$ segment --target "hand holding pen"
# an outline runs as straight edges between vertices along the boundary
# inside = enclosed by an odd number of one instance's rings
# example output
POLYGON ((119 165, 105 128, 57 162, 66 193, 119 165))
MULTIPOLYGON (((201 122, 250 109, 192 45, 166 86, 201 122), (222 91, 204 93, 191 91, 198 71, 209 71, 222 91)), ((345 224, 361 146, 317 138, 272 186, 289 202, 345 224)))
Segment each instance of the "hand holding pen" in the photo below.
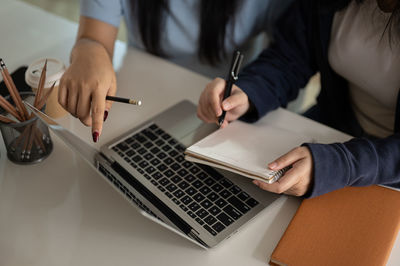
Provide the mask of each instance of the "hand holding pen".
MULTIPOLYGON (((243 61, 243 55, 239 52, 241 51, 235 51, 232 60, 231 64, 226 80, 226 84, 223 99, 224 100, 230 96, 232 91, 232 87, 237 79, 238 79, 238 75, 242 61, 243 61)), ((221 115, 218 119, 218 123, 221 127, 225 119, 226 114, 226 110, 223 110, 223 111, 221 115)))
POLYGON ((216 78, 206 86, 201 95, 199 101, 197 112, 198 117, 208 123, 217 123, 222 129, 229 124, 227 123, 237 119, 246 113, 250 107, 250 103, 246 94, 238 87, 234 84, 238 77, 238 73, 244 56, 235 51, 226 81, 220 78, 216 78))

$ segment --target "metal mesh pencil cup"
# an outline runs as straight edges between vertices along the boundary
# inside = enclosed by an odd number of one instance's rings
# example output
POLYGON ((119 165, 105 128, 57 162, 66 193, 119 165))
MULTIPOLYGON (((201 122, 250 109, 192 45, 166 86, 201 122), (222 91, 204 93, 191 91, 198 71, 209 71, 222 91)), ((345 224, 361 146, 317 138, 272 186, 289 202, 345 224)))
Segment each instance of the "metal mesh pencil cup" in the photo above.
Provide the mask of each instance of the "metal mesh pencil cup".
MULTIPOLYGON (((2 134, 9 160, 18 164, 31 164, 38 163, 45 159, 51 152, 53 148, 53 144, 49 132, 48 128, 41 120, 34 116, 30 119, 26 121, 13 123, 6 123, 0 122, 0 130, 2 134)), ((22 99, 31 103, 34 101, 34 94, 31 92, 21 92, 20 94, 22 99)), ((7 116, 7 112, 0 108, 0 113, 7 116)), ((9 100, 9 95, 8 97, 5 99, 9 100)))

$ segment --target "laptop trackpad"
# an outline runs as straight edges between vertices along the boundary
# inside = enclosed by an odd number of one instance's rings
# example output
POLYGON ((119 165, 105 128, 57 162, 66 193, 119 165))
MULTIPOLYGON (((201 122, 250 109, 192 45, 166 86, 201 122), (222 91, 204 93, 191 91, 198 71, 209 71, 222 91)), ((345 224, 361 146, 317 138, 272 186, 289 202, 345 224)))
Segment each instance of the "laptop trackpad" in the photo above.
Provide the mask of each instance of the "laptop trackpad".
POLYGON ((218 126, 215 124, 211 124, 201 123, 199 126, 184 136, 182 136, 179 140, 184 146, 188 147, 195 143, 199 141, 210 134, 218 129, 218 126))

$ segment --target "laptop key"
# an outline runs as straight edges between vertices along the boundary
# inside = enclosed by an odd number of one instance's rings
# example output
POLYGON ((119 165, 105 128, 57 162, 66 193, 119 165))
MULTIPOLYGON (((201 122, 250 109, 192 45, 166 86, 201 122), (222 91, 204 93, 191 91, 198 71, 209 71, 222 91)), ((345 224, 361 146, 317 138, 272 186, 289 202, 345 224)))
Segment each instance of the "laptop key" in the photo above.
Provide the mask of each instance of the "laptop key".
POLYGON ((170 183, 172 184, 169 184, 166 188, 168 191, 172 192, 176 190, 177 188, 174 184, 170 183))
POLYGON ((210 208, 212 205, 212 203, 208 200, 207 199, 201 202, 201 206, 205 208, 206 209, 210 208))
POLYGON ((235 185, 229 189, 229 191, 236 195, 237 193, 241 192, 241 189, 237 186, 235 185))
POLYGON ((136 139, 139 143, 143 143, 146 142, 146 138, 141 134, 140 133, 136 135, 136 139))
POLYGON ((174 159, 178 162, 180 162, 184 161, 184 157, 181 155, 178 156, 174 159))
POLYGON ((170 166, 174 171, 176 171, 182 167, 177 163, 175 163, 170 166))
POLYGON ((205 173, 204 172, 200 172, 200 173, 196 175, 199 179, 203 180, 209 176, 205 173))
POLYGON ((200 202, 204 200, 205 198, 202 194, 198 193, 197 194, 193 196, 193 198, 196 202, 200 202))
POLYGON ((154 159, 150 161, 151 164, 155 166, 156 166, 161 162, 156 158, 154 158, 154 159))
POLYGON ((165 143, 163 140, 160 139, 156 141, 155 144, 159 147, 163 146, 165 143))
POLYGON ((186 148, 183 146, 179 144, 175 146, 176 149, 181 152, 184 152, 186 148))
POLYGON ((136 152, 132 150, 128 150, 126 153, 127 156, 132 157, 135 153, 136 152))
POLYGON ((199 172, 200 170, 201 169, 196 166, 194 166, 188 170, 193 174, 195 174, 199 172))
POLYGON ((154 148, 150 149, 150 152, 154 154, 156 154, 161 150, 157 147, 152 147, 154 148))
POLYGON ((196 192, 197 194, 197 190, 191 187, 190 187, 184 191, 186 192, 186 193, 191 196, 195 194, 196 192))
POLYGON ((227 205, 227 202, 226 201, 222 199, 217 199, 219 200, 215 201, 215 203, 218 207, 222 208, 227 205))
POLYGON ((149 167, 145 169, 146 172, 150 174, 151 174, 156 170, 153 166, 149 166, 149 167))
POLYGON ((152 124, 149 128, 149 129, 153 130, 153 131, 158 129, 158 126, 156 124, 152 124))
POLYGON ((172 149, 171 146, 167 145, 165 145, 162 147, 162 151, 163 150, 166 152, 170 151, 172 149))
POLYGON ((179 182, 178 187, 179 187, 184 190, 189 187, 189 183, 188 183, 185 181, 184 181, 180 183, 179 182))
POLYGON ((217 234, 213 229, 206 224, 203 226, 210 234, 212 234, 214 236, 218 235, 217 234))
POLYGON ((187 212, 188 210, 188 208, 183 204, 181 204, 180 207, 183 211, 187 212))
POLYGON ((171 170, 169 169, 165 172, 163 173, 168 177, 170 177, 174 175, 174 172, 171 170))
POLYGON ((133 161, 137 163, 139 163, 142 159, 142 157, 138 155, 137 155, 131 159, 133 160, 133 161))
POLYGON ((146 153, 144 156, 145 159, 149 160, 153 158, 155 156, 150 153, 146 153))
POLYGON ((143 133, 146 137, 153 141, 155 141, 158 137, 152 133, 152 132, 148 130, 144 130, 143 133))
POLYGON ((162 174, 159 172, 154 172, 156 173, 152 174, 152 177, 157 180, 162 177, 162 174))
POLYGON ((178 173, 181 177, 185 177, 188 173, 189 172, 184 169, 182 169, 178 171, 178 173))
POLYGON ((163 162, 168 165, 170 165, 174 162, 173 159, 172 159, 168 157, 169 158, 166 158, 163 162))
POLYGON ((185 193, 181 190, 179 189, 173 193, 175 197, 179 198, 178 199, 182 197, 184 194, 185 193))
POLYGON ((210 214, 206 211, 207 210, 201 209, 199 210, 195 213, 199 216, 197 217, 203 218, 207 216, 208 215, 210 214))
POLYGON ((188 206, 190 210, 193 210, 191 211, 196 212, 200 207, 200 205, 195 202, 192 203, 188 206))
POLYGON ((183 178, 178 177, 180 176, 174 175, 170 180, 174 183, 176 184, 180 182, 182 179, 183 178))
POLYGON ((170 182, 167 178, 163 178, 159 181, 160 183, 161 184, 165 186, 169 184, 170 182))
POLYGON ((192 163, 188 161, 184 161, 182 164, 184 168, 190 168, 193 164, 192 163))
POLYGON ((201 181, 197 180, 196 181, 192 183, 192 187, 193 186, 197 189, 198 189, 203 186, 203 183, 201 181))
POLYGON ((214 214, 214 216, 219 214, 221 211, 218 207, 214 206, 210 208, 209 211, 213 216, 214 214))
POLYGON ((225 229, 225 227, 222 223, 219 222, 215 223, 212 227, 213 229, 219 233, 220 232, 225 229))
POLYGON ((222 190, 223 188, 220 184, 216 184, 212 186, 212 189, 216 192, 218 192, 222 190))
POLYGON ((131 148, 135 150, 139 148, 140 146, 140 144, 136 142, 135 142, 131 144, 130 143, 131 148))
POLYGON ((147 161, 141 161, 143 162, 139 163, 139 166, 143 168, 147 167, 149 164, 147 161))
POLYGON ((206 195, 211 192, 211 189, 209 187, 205 186, 203 186, 199 191, 204 195, 206 195))
POLYGON ((212 178, 208 178, 203 182, 209 186, 213 186, 211 185, 215 184, 215 182, 212 178))
POLYGON ((199 218, 194 219, 197 221, 195 222, 197 222, 201 225, 205 224, 204 223, 204 221, 203 221, 199 218))
POLYGON ((219 198, 217 194, 213 192, 211 193, 206 197, 211 201, 214 202, 215 201, 219 198))
POLYGON ((163 186, 159 185, 158 188, 161 192, 165 192, 165 188, 163 186))
POLYGON ((219 192, 219 194, 222 198, 226 198, 225 199, 230 197, 232 194, 232 193, 227 190, 222 190, 224 191, 219 192))
POLYGON ((208 217, 203 220, 209 225, 212 225, 217 221, 216 218, 212 217, 214 216, 209 215, 208 217))
POLYGON ((187 214, 194 219, 197 217, 192 211, 188 211, 187 214))
POLYGON ((229 204, 230 203, 236 208, 243 213, 245 213, 249 211, 250 209, 250 207, 248 206, 236 197, 234 196, 230 197, 228 200, 229 204))
POLYGON ((259 203, 259 202, 252 198, 248 199, 246 202, 249 206, 253 208, 254 207, 258 205, 259 203))
POLYGON ((196 178, 192 175, 187 175, 184 179, 189 182, 193 182, 196 178))
POLYGON ((142 147, 143 148, 140 148, 137 152, 142 155, 148 151, 146 149, 142 147))
POLYGON ((163 164, 162 164, 158 166, 157 169, 162 172, 166 170, 167 168, 167 166, 163 164))
POLYGON ((183 204, 187 205, 193 201, 192 198, 188 197, 190 196, 185 195, 181 200, 183 204))
POLYGON ((167 192, 165 192, 165 194, 168 198, 172 198, 173 196, 171 193, 167 192))
POLYGON ((171 136, 169 134, 165 133, 160 136, 165 140, 167 140, 171 138, 171 136))
POLYGON ((142 145, 147 148, 148 148, 148 149, 154 145, 152 142, 146 142, 146 143, 142 145))
POLYGON ((237 195, 237 196, 240 200, 245 201, 249 198, 251 197, 245 192, 243 190, 242 192, 237 195))
POLYGON ((231 206, 232 205, 228 205, 222 210, 225 212, 231 217, 236 220, 240 218, 242 216, 240 212, 236 209, 231 206))
POLYGON ((172 157, 174 157, 178 155, 179 153, 177 151, 173 150, 169 152, 169 155, 172 157))
POLYGON ((117 147, 118 148, 122 151, 125 151, 129 148, 127 144, 123 142, 122 142, 118 144, 117 147))
POLYGON ((159 159, 163 160, 162 159, 166 158, 167 155, 163 152, 161 152, 156 155, 159 159))

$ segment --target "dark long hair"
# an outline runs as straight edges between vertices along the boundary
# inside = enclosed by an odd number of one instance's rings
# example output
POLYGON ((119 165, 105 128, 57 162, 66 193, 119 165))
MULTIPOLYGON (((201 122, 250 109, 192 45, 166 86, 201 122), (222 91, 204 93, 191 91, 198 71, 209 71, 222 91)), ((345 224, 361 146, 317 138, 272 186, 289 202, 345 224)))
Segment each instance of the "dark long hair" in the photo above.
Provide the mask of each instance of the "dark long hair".
MULTIPOLYGON (((228 22, 233 21, 240 0, 199 0, 200 8, 200 30, 198 47, 198 55, 201 60, 206 62, 214 66, 226 57, 225 44, 224 46, 228 22)), ((137 14, 137 20, 141 38, 144 45, 147 51, 153 54, 161 56, 169 56, 161 49, 160 38, 165 19, 165 15, 169 12, 169 0, 131 0, 132 14, 137 14)))

